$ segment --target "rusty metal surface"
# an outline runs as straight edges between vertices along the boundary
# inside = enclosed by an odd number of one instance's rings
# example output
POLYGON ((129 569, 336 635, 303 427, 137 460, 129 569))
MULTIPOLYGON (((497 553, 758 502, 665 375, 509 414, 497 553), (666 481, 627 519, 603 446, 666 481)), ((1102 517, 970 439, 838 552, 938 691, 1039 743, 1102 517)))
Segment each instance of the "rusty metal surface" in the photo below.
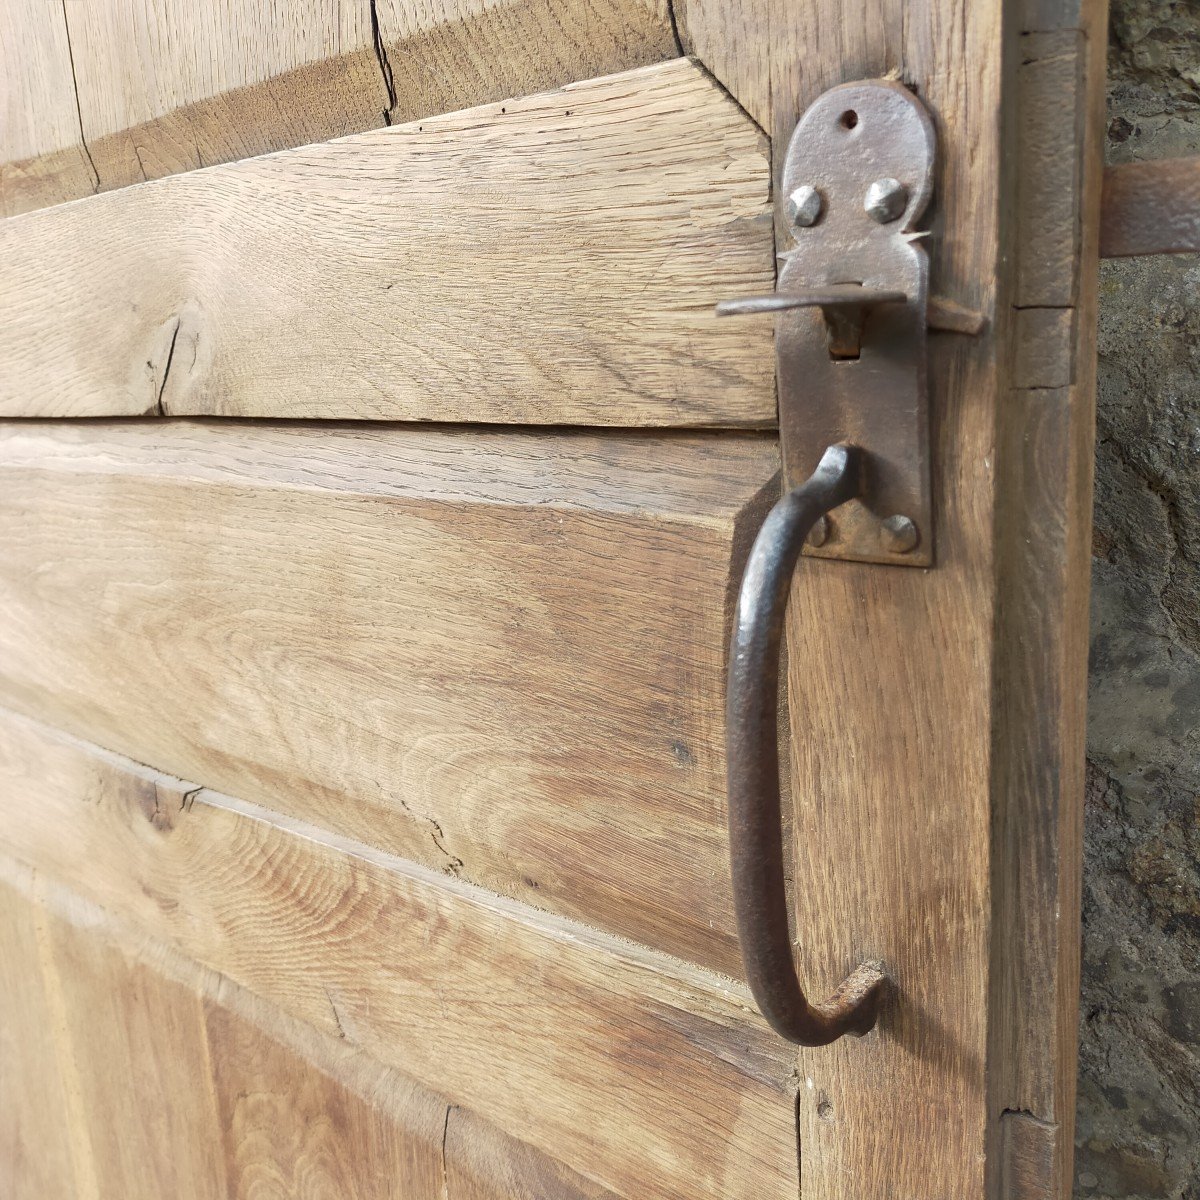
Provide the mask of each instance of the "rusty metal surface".
POLYGON ((785 294, 779 291, 766 295, 739 298, 721 302, 716 307, 716 316, 735 316, 769 314, 803 308, 841 308, 870 310, 885 303, 904 303, 907 298, 903 292, 868 289, 854 285, 835 285, 793 294, 785 294))
POLYGON ((716 316, 737 316, 781 313, 806 308, 820 308, 825 324, 827 349, 832 357, 843 360, 856 359, 860 356, 866 320, 871 311, 882 304, 903 304, 908 300, 903 292, 868 289, 854 284, 842 284, 794 294, 776 293, 721 302, 716 307, 716 316))
POLYGON ((811 1004, 797 976, 792 953, 782 833, 777 721, 781 637, 793 575, 808 534, 827 512, 862 495, 863 457, 853 446, 833 446, 826 450, 811 479, 789 492, 771 509, 752 547, 742 581, 731 642, 727 703, 728 816, 735 909, 747 981, 764 1016, 781 1036, 800 1045, 822 1046, 845 1034, 864 1034, 874 1025, 886 980, 879 964, 863 964, 845 980, 829 1000, 811 1004))
POLYGON ((775 314, 780 433, 785 479, 790 486, 812 473, 822 447, 845 441, 870 452, 870 477, 865 490, 805 552, 822 557, 917 566, 931 565, 934 551, 927 402, 927 324, 931 315, 936 326, 974 334, 983 326, 980 315, 943 305, 931 314, 928 302, 928 259, 914 229, 931 195, 936 139, 932 122, 921 102, 899 83, 878 80, 842 85, 822 94, 804 114, 790 140, 784 163, 781 193, 794 246, 782 254, 775 294, 720 303, 718 316, 775 314), (907 535, 895 537, 896 524, 903 524, 907 535))
POLYGON ((1123 164, 1107 168, 1104 175, 1100 230, 1100 252, 1102 257, 1121 257, 1168 253, 1200 252, 1200 156, 1123 164))
POLYGON ((823 199, 821 219, 810 228, 793 228, 794 248, 784 254, 777 290, 785 295, 853 283, 865 290, 902 293, 905 302, 880 305, 865 314, 859 357, 848 360, 831 354, 822 316, 810 311, 789 312, 777 318, 776 347, 785 476, 791 485, 811 474, 824 447, 839 442, 855 443, 870 454, 865 494, 841 510, 825 543, 805 551, 816 556, 926 566, 934 561, 927 405, 927 317, 928 261, 922 244, 911 235, 931 196, 936 132, 921 102, 897 82, 873 81, 838 86, 819 97, 804 115, 791 138, 785 159, 782 192, 787 195, 803 184, 817 188, 823 199), (907 202, 896 219, 882 221, 868 210, 873 184, 901 184, 907 202), (902 552, 883 526, 893 517, 908 517, 916 530, 916 544, 902 552))

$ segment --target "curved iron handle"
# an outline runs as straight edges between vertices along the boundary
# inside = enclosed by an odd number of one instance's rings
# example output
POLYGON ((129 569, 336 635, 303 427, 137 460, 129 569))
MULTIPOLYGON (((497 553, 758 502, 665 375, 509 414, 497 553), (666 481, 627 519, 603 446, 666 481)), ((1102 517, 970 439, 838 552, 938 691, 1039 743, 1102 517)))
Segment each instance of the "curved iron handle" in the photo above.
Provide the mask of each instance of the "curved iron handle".
POLYGON ((765 1018, 783 1038, 803 1046, 825 1045, 846 1034, 865 1035, 876 1021, 886 977, 877 963, 859 966, 825 1003, 810 1004, 796 975, 789 930, 782 841, 777 718, 780 640, 793 574, 807 536, 819 517, 862 492, 861 452, 853 446, 835 445, 827 449, 811 478, 785 495, 771 510, 755 540, 743 575, 731 643, 727 700, 728 815, 735 911, 748 983, 765 1018))

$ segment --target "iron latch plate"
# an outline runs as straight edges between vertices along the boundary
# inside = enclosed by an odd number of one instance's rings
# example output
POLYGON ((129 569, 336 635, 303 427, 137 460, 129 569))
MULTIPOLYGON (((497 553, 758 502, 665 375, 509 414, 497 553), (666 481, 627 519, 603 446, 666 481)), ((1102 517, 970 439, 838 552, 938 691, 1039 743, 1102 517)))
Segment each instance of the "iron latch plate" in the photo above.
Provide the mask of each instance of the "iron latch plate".
POLYGON ((804 552, 821 557, 916 566, 931 566, 934 556, 927 376, 928 258, 915 227, 930 200, 937 143, 933 122, 923 104, 900 83, 878 80, 840 85, 821 95, 805 113, 790 139, 783 167, 781 202, 789 248, 781 255, 776 294, 719 306, 722 313, 774 312, 781 445, 786 486, 796 487, 813 473, 826 446, 842 443, 860 447, 864 464, 863 496, 840 507, 815 532, 804 552))

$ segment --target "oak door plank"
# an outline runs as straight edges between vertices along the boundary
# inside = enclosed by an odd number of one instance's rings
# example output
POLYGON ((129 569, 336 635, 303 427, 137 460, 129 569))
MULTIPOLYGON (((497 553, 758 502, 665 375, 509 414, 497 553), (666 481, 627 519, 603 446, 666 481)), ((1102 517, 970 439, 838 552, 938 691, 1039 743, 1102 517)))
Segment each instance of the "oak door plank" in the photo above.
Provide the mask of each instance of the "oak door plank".
POLYGON ((98 187, 97 177, 83 141, 73 82, 72 58, 62 0, 4 0, 0 12, 0 217, 92 194, 98 187))
POLYGON ((777 450, 770 438, 689 435, 666 440, 567 434, 158 422, 80 425, 54 422, 0 428, 0 695, 11 705, 134 758, 727 972, 740 975, 729 882, 724 803, 724 662, 732 592, 746 547, 776 486, 777 450))
MULTIPOLYGON (((1069 1188, 1073 1099, 1087 602, 1098 203, 1106 20, 1105 0, 1030 0, 1002 5, 963 0, 679 0, 682 39, 772 137, 776 165, 799 116, 823 90, 843 82, 886 76, 904 80, 930 108, 939 133, 938 166, 926 245, 935 292, 986 319, 977 335, 935 333, 929 341, 937 565, 930 571, 902 571, 850 564, 803 563, 794 582, 788 626, 798 939, 802 977, 822 993, 864 959, 884 959, 898 986, 875 1045, 847 1042, 798 1055, 801 1171, 806 1200, 877 1200, 898 1195, 980 1196, 1001 1187, 1002 1112, 1022 1112, 1056 1139, 1040 1184, 1047 1195, 1069 1188)), ((793 243, 780 225, 780 250, 793 243)))
POLYGON ((13 219, 0 226, 0 414, 11 416, 218 415, 629 426, 688 425, 768 426, 775 422, 770 328, 756 322, 719 322, 711 315, 715 300, 768 288, 773 278, 766 147, 761 135, 700 68, 680 60, 519 100, 172 178, 13 219))
POLYGON ((172 779, 10 714, 0 719, 0 833, 8 854, 298 1019, 337 1036, 620 1195, 678 1200, 795 1197, 794 1105, 788 1052, 756 1013, 744 988, 693 966, 500 897, 357 844, 172 779))
POLYGON ((96 1195, 90 1152, 69 1116, 78 1099, 68 1095, 69 1076, 64 1077, 59 1023, 54 1019, 41 972, 38 927, 35 910, 7 887, 0 886, 0 1095, 3 1099, 4 1116, 0 1123, 0 1193, 15 1200, 40 1200, 44 1197, 92 1197, 96 1195))
POLYGON ((197 4, 184 0, 93 0, 64 6, 75 71, 80 123, 101 191, 383 125, 388 92, 374 51, 370 5, 298 0, 281 9, 267 0, 226 0, 197 4))
POLYGON ((0 903, 7 918, 36 930, 37 947, 10 960, 21 981, 18 996, 46 989, 54 1002, 17 1018, 10 1006, 7 1012, 12 1039, 30 1043, 50 1027, 79 1095, 76 1106, 54 1101, 50 1080, 31 1080, 17 1113, 40 1099, 47 1101, 42 1122, 16 1125, 11 1145, 3 1145, 0 1172, 48 1157, 60 1132, 68 1132, 85 1148, 91 1172, 76 1186, 38 1188, 18 1174, 4 1194, 11 1200, 45 1200, 50 1196, 121 1197, 125 1200, 241 1200, 322 1196, 377 1200, 402 1194, 412 1200, 443 1200, 445 1101, 286 1018, 274 1008, 153 939, 121 926, 107 913, 23 865, 0 858, 0 903))
POLYGON ((612 1200, 614 1193, 578 1175, 568 1167, 531 1147, 508 1136, 469 1110, 453 1107, 448 1111, 445 1131, 446 1189, 449 1200, 612 1200))
MULTIPOLYGON (((75 928, 35 903, 41 975, 72 1088, 78 1096, 56 1119, 72 1127, 72 1136, 85 1145, 91 1165, 86 1195, 144 1200, 163 1196, 215 1200, 226 1195, 221 1122, 212 1082, 202 1003, 197 995, 163 980, 152 971, 130 963, 87 928, 75 928)), ((34 1133, 29 1149, 35 1154, 41 1138, 34 1133)))
POLYGON ((502 3, 474 0, 375 0, 382 54, 391 93, 389 120, 395 124, 508 97, 514 97, 676 57, 680 52, 672 21, 670 0, 506 0, 502 3))
MULTIPOLYGON (((614 1194, 353 1047, 344 1036, 315 1029, 152 936, 139 932, 68 889, 0 853, 0 937, 5 937, 3 1057, 5 1091, 26 1101, 0 1129, 0 1173, 7 1200, 42 1200, 50 1196, 97 1195, 94 1179, 75 1187, 65 1138, 73 1130, 70 1111, 57 1087, 56 1048, 70 1054, 90 1088, 102 1086, 112 1107, 83 1114, 89 1137, 98 1132, 102 1151, 126 1126, 111 1122, 111 1112, 151 1125, 162 1120, 155 1107, 216 1103, 222 1130, 199 1148, 215 1157, 218 1187, 207 1194, 227 1200, 337 1195, 357 1200, 400 1195, 412 1200, 609 1200, 614 1194), (189 1064, 195 1069, 184 1090, 164 1100, 161 1086, 124 1088, 119 1086, 158 1068, 155 1051, 163 1047, 163 1031, 146 1021, 148 1006, 161 1000, 170 1007, 163 1020, 168 1029, 200 1005, 203 1029, 186 1031, 207 1045, 189 1064), (87 1020, 55 1025, 47 1019, 46 975, 69 994, 73 1018, 86 1008, 87 1020), (116 1002, 122 1006, 116 1029, 105 1019, 116 1002)), ((109 1174, 105 1184, 121 1197, 160 1196, 154 1181, 167 1175, 179 1150, 170 1139, 141 1139, 145 1159, 129 1174, 109 1174)), ((194 1196, 214 1174, 206 1169, 189 1179, 179 1178, 172 1197, 194 1196)), ((154 792, 179 800, 191 791, 158 774, 154 792)), ((183 1048, 172 1038, 172 1054, 183 1048)))
POLYGON ((666 0, 512 0, 502 5, 479 0, 396 0, 336 5, 307 0, 280 9, 268 0, 226 0, 198 5, 182 0, 93 0, 63 5, 60 0, 11 0, 0 15, 3 101, 8 118, 0 133, 0 213, 16 213, 135 183, 533 92, 668 59, 679 53, 666 0))
MULTIPOLYGON (((376 1104, 357 1096, 248 1022, 238 1012, 208 999, 204 1027, 223 1136, 215 1145, 223 1147, 227 1196, 257 1200, 263 1196, 282 1200, 305 1195, 337 1197, 346 1200, 387 1200, 400 1194, 408 1200, 443 1200, 442 1130, 437 1127, 432 1096, 420 1096, 418 1110, 397 1127, 376 1104)), ((213 1144, 201 1149, 211 1156, 213 1144)))

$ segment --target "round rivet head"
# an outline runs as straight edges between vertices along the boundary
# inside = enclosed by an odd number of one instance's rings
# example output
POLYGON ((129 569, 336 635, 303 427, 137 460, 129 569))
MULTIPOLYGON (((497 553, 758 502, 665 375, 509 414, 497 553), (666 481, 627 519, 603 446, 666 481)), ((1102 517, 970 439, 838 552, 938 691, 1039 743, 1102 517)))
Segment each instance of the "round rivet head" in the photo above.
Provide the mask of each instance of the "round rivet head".
POLYGON ((910 552, 918 545, 919 533, 913 521, 905 515, 894 515, 883 521, 880 531, 880 541, 883 549, 892 553, 903 554, 910 552))
POLYGON ((823 203, 820 193, 811 185, 801 185, 790 193, 787 200, 786 209, 788 217, 794 227, 809 227, 815 224, 821 215, 823 203))
POLYGON ((830 522, 826 516, 820 516, 813 525, 807 537, 807 544, 812 547, 818 548, 824 545, 830 534, 830 522))
POLYGON ((895 178, 882 178, 871 183, 866 193, 864 204, 865 211, 876 221, 881 224, 889 223, 899 218, 904 212, 908 202, 907 188, 895 178))

